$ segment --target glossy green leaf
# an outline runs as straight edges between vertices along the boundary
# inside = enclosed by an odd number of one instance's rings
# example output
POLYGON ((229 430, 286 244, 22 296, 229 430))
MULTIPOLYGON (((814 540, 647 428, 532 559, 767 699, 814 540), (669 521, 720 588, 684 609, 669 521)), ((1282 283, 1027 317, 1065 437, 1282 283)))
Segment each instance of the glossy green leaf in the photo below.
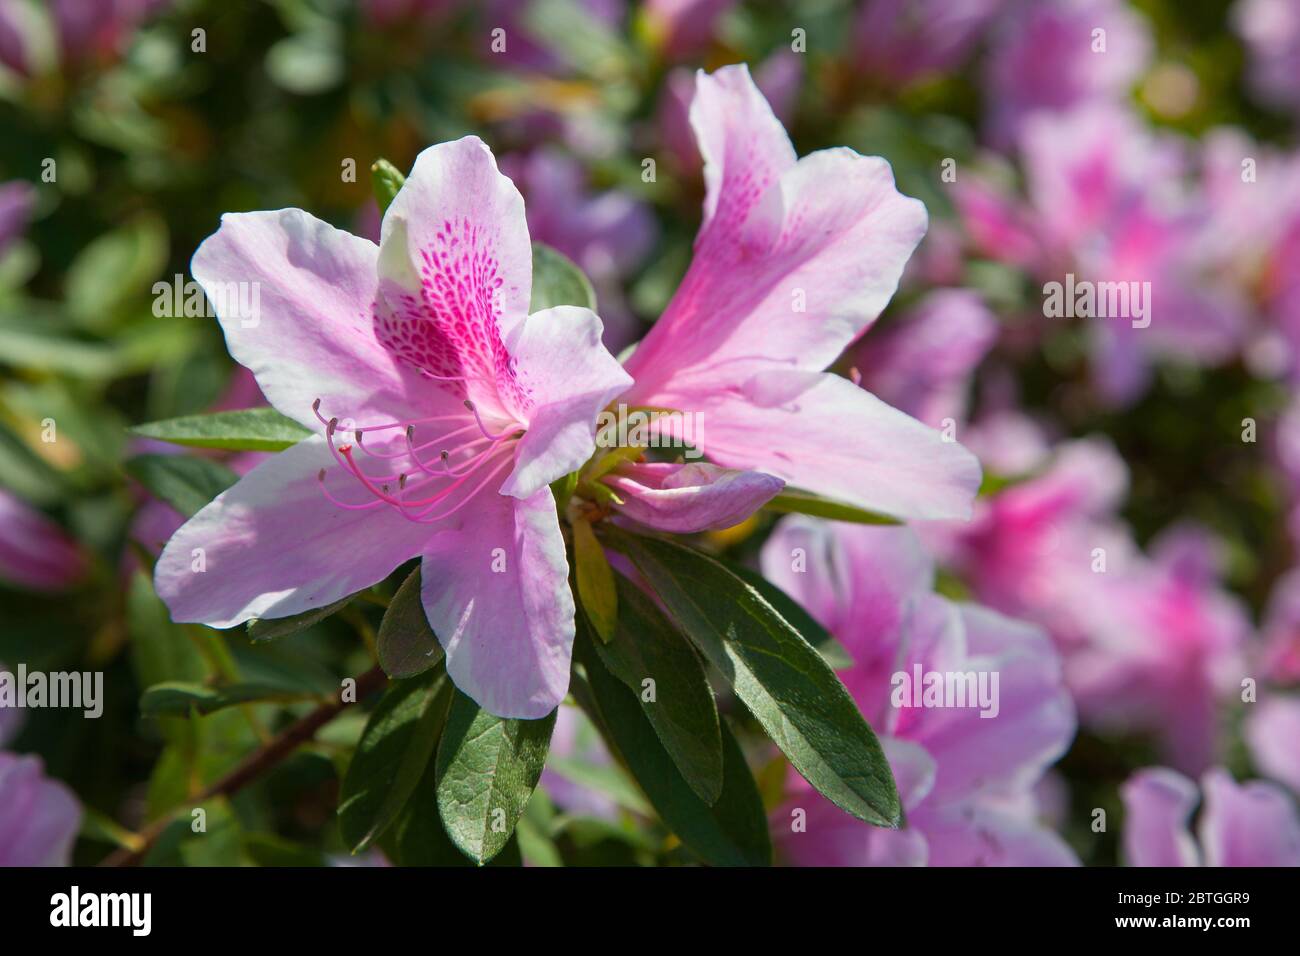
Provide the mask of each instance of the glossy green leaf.
POLYGON ((535 242, 532 247, 533 253, 533 269, 530 311, 535 312, 561 305, 581 306, 596 311, 595 292, 588 278, 578 266, 565 256, 550 246, 535 242))
POLYGON ((230 707, 252 702, 271 702, 301 699, 306 695, 286 693, 283 688, 253 683, 238 683, 215 687, 191 682, 169 681, 149 687, 141 697, 140 710, 145 716, 188 716, 193 712, 203 716, 230 707))
POLYGON ((715 558, 734 574, 756 590, 810 644, 816 649, 833 669, 838 670, 852 666, 854 662, 847 649, 824 628, 801 606, 782 590, 751 569, 721 558, 715 558))
POLYGON ((191 517, 238 480, 238 476, 226 466, 210 460, 179 455, 148 455, 135 456, 124 463, 124 470, 143 485, 146 489, 186 517, 191 517))
POLYGON ((391 678, 407 678, 415 676, 435 666, 443 660, 443 651, 436 636, 430 627, 421 597, 421 573, 418 567, 407 576, 395 594, 381 622, 377 638, 377 647, 380 665, 391 678))
POLYGON ((555 711, 538 720, 504 719, 486 712, 467 696, 456 691, 437 756, 437 801, 441 819, 453 843, 465 854, 482 865, 504 848, 538 781, 544 765, 555 720, 555 711))
POLYGON ((654 603, 631 582, 620 576, 617 583, 620 602, 616 636, 609 644, 598 643, 597 651, 606 668, 632 691, 664 747, 689 785, 709 805, 717 800, 723 785, 723 756, 717 708, 702 665, 693 648, 654 603))
POLYGON ((763 506, 764 510, 774 513, 797 513, 853 523, 880 525, 894 525, 902 523, 896 518, 797 490, 787 489, 770 500, 763 506))
POLYGON ((343 781, 338 811, 341 832, 346 843, 357 853, 369 846, 395 822, 425 774, 445 720, 452 689, 444 670, 417 679, 393 683, 380 699, 365 728, 343 781))
POLYGON ((244 451, 281 451, 312 434, 308 429, 271 408, 256 408, 187 416, 138 425, 128 429, 133 434, 184 446, 244 451))
POLYGON ((354 596, 349 596, 325 606, 282 618, 252 619, 247 624, 246 629, 249 640, 255 643, 263 643, 283 638, 303 630, 328 618, 349 604, 354 596))
POLYGON ((684 632, 727 681, 796 768, 820 792, 850 814, 878 826, 899 827, 902 809, 889 765, 874 733, 860 714, 852 698, 820 655, 760 593, 712 557, 667 540, 618 534, 618 547, 623 548, 684 632))
POLYGON ((610 748, 622 759, 664 823, 704 862, 718 866, 762 866, 771 863, 771 845, 765 811, 757 787, 741 751, 724 721, 719 724, 724 779, 719 795, 712 805, 702 800, 685 780, 632 691, 606 669, 599 656, 588 624, 581 622, 576 648, 588 677, 585 684, 575 683, 574 694, 601 730, 610 748))

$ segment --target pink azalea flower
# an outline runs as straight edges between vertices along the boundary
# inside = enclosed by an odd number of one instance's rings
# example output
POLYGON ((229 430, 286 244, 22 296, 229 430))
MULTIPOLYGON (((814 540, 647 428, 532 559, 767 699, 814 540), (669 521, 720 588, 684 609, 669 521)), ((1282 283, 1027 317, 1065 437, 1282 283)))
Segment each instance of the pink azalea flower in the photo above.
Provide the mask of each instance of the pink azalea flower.
POLYGON ((0 867, 69 865, 72 846, 79 830, 82 813, 75 796, 64 784, 45 776, 40 758, 0 751, 0 867))
MULTIPOLYGON (((1149 133, 1129 112, 1107 105, 1091 105, 1062 115, 1039 114, 1025 122, 1020 141, 1027 199, 1022 203, 986 181, 959 182, 955 199, 975 245, 983 254, 1031 272, 1041 281, 1064 285, 1071 274, 1076 282, 1123 283, 1146 303, 1140 311, 1133 297, 1125 315, 1082 317, 1091 334, 1093 378, 1102 397, 1113 405, 1133 402, 1147 387, 1152 359, 1171 357, 1213 366, 1229 358, 1239 344, 1246 308, 1235 288, 1212 280, 1214 263, 1201 242, 1208 211, 1189 189, 1187 157, 1179 141, 1149 133)), ((1068 322, 1043 314, 1042 324, 1068 322)))
POLYGON ((1268 680, 1283 684, 1300 683, 1300 568, 1296 568, 1283 575, 1273 586, 1269 602, 1264 615, 1262 628, 1263 644, 1263 667, 1268 680))
POLYGON ((1245 43, 1249 58, 1248 73, 1251 86, 1263 101, 1276 106, 1300 112, 1300 93, 1295 78, 1300 75, 1300 9, 1290 0, 1240 0, 1231 11, 1231 23, 1245 43))
POLYGON ((900 86, 957 68, 966 60, 986 27, 1006 4, 1007 0, 866 0, 854 27, 854 66, 862 72, 900 86))
POLYGON ((1250 303, 1256 316, 1243 351, 1248 367, 1259 378, 1300 375, 1300 156, 1271 149, 1235 129, 1220 129, 1206 135, 1201 152, 1200 190, 1209 209, 1199 238, 1200 253, 1211 265, 1221 282, 1235 289, 1250 303))
POLYGON ((327 604, 373 584, 413 557, 422 557, 423 603, 457 686, 494 714, 537 719, 553 709, 567 690, 575 611, 561 531, 549 483, 580 467, 593 452, 597 413, 631 383, 600 343, 601 321, 585 308, 559 307, 528 315, 531 286, 531 248, 522 199, 480 139, 468 137, 424 150, 384 219, 379 247, 294 210, 224 215, 221 228, 195 254, 191 272, 214 300, 231 283, 259 283, 261 310, 253 321, 226 308, 220 318, 232 356, 251 369, 271 405, 318 433, 264 462, 192 518, 170 541, 156 564, 156 587, 177 620, 227 627, 255 617, 284 617, 327 604), (196 549, 205 555, 206 571, 195 572, 196 549))
MULTIPOLYGON (((968 582, 978 600, 1003 613, 1026 618, 1048 628, 1062 647, 1069 647, 1087 637, 1078 615, 1093 601, 1109 579, 1092 572, 1093 549, 1107 546, 1109 561, 1119 563, 1128 551, 1113 516, 1127 489, 1127 468, 1109 443, 1096 437, 1061 444, 1052 455, 1047 452, 1036 429, 1017 418, 1000 422, 1002 431, 1015 426, 1029 431, 1016 437, 1010 449, 992 448, 996 458, 984 460, 1001 476, 1015 477, 1032 470, 1038 473, 977 501, 970 525, 947 525, 923 530, 927 543, 968 582)), ((984 425, 968 430, 971 445, 986 454, 985 446, 1006 441, 984 425)))
POLYGON ((0 488, 0 582, 36 591, 61 591, 74 585, 83 577, 87 568, 86 558, 77 542, 54 522, 13 495, 0 488))
POLYGON ((520 158, 503 158, 502 165, 524 194, 529 228, 533 239, 554 247, 577 263, 591 280, 597 295, 604 331, 604 343, 615 355, 637 338, 638 324, 622 294, 622 281, 642 263, 657 239, 657 224, 647 205, 616 189, 593 195, 588 191, 583 170, 576 160, 555 150, 542 149, 520 158))
POLYGON ((1043 631, 974 605, 953 603, 933 593, 934 565, 911 530, 830 523, 800 517, 783 520, 763 548, 763 573, 810 611, 847 648, 855 663, 838 674, 883 742, 902 800, 908 825, 897 832, 874 828, 847 817, 798 778, 792 778, 795 795, 772 819, 781 852, 789 861, 805 865, 1072 865, 1078 862, 1061 839, 1038 823, 1034 790, 1046 769, 1067 750, 1076 729, 1073 708, 1061 680, 1060 661, 1043 631), (894 700, 896 672, 911 675, 917 667, 923 672, 998 673, 997 714, 982 718, 980 709, 920 707, 894 700), (794 809, 806 811, 806 833, 790 828, 794 809))
POLYGON ((1275 694, 1265 691, 1268 695, 1252 706, 1244 727, 1244 736, 1256 766, 1263 775, 1284 783, 1300 795, 1300 721, 1300 697, 1275 694))
POLYGON ((942 429, 946 419, 963 424, 966 418, 970 375, 994 344, 998 329, 997 321, 977 293, 969 290, 941 290, 932 292, 888 328, 869 333, 851 350, 850 359, 861 375, 863 385, 886 402, 933 428, 942 429))
POLYGON ((965 517, 979 481, 979 466, 968 452, 839 376, 822 372, 876 318, 895 290, 904 265, 926 229, 924 206, 897 193, 888 163, 843 149, 827 149, 798 160, 784 130, 742 64, 699 76, 690 115, 705 165, 704 217, 689 270, 665 312, 626 362, 636 382, 626 399, 629 405, 674 409, 695 416, 704 425, 699 446, 712 462, 725 467, 766 472, 797 487, 852 504, 905 517, 965 517))
POLYGON ((1203 801, 1196 840, 1187 827, 1198 801, 1196 783, 1171 769, 1156 767, 1138 771, 1121 788, 1125 811, 1123 842, 1126 861, 1133 866, 1200 866, 1221 867, 1300 866, 1300 817, 1293 802, 1282 789, 1260 780, 1239 784, 1221 767, 1207 771, 1200 782, 1203 801))
POLYGON ((1101 599, 1089 604, 1079 603, 1077 615, 1089 637, 1088 644, 1071 655, 1066 671, 1084 717, 1103 729, 1144 729, 1157 734, 1172 765, 1189 773, 1200 773, 1217 758, 1218 704, 1239 689, 1245 671, 1243 652, 1253 632, 1243 604, 1220 586, 1217 542, 1201 529, 1185 526, 1166 530, 1152 545, 1150 558, 1107 569, 1107 583, 1101 599))
POLYGON ((1041 111, 1064 112, 1085 104, 1115 102, 1125 95, 1148 65, 1152 46, 1146 21, 1120 0, 1019 0, 1001 19, 988 57, 985 78, 985 100, 989 104, 985 127, 989 141, 1000 147, 1014 145, 1027 118, 1041 111))
MULTIPOLYGON (((690 118, 690 110, 696 88, 696 78, 692 70, 678 66, 667 74, 657 111, 657 132, 661 145, 671 155, 681 173, 694 175, 699 172, 702 161, 690 118)), ((804 56, 783 48, 774 53, 757 68, 754 82, 769 104, 775 116, 783 123, 789 123, 793 118, 803 77, 804 56)))

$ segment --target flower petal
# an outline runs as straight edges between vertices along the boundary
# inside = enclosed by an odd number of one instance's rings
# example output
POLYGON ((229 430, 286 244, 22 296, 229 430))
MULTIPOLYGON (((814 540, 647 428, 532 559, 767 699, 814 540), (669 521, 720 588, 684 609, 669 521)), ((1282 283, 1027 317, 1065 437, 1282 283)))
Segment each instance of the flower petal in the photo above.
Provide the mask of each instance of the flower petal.
POLYGON ((40 591, 57 591, 72 586, 86 572, 86 560, 76 541, 59 526, 15 496, 0 488, 0 581, 11 582, 25 588, 40 591))
POLYGON ((857 526, 794 515, 781 520, 762 549, 761 564, 764 575, 809 611, 818 621, 841 640, 855 664, 838 674, 872 726, 882 726, 889 705, 890 677, 898 667, 901 641, 916 604, 932 590, 935 565, 910 528, 857 526))
POLYGON ((1245 723, 1244 735, 1256 765, 1263 774, 1287 784, 1295 793, 1300 794, 1300 738, 1300 697, 1278 697, 1260 701, 1245 723))
POLYGON ((737 383, 759 369, 780 363, 803 369, 823 370, 879 314, 894 292, 908 258, 926 230, 925 206, 896 192, 889 163, 878 157, 863 157, 846 148, 818 151, 796 162, 787 138, 744 67, 730 67, 700 77, 691 115, 706 162, 705 218, 690 269, 666 310, 627 363, 637 383, 633 393, 638 404, 677 407, 673 398, 686 380, 737 383))
POLYGON ((929 851, 928 865, 933 866, 992 866, 1055 867, 1079 866, 1079 859, 1062 839, 1045 826, 995 807, 971 804, 944 808, 937 812, 926 812, 924 808, 913 818, 912 825, 925 836, 929 851))
POLYGON ((312 409, 314 399, 322 399, 322 414, 364 422, 417 417, 411 397, 429 389, 414 372, 401 366, 376 338, 374 328, 377 246, 337 229, 296 208, 275 211, 224 214, 219 230, 203 242, 192 259, 191 272, 214 305, 232 357, 252 371, 268 401, 280 412, 316 431, 321 426, 312 409))
POLYGON ((930 800, 942 802, 981 792, 1011 791, 1029 788, 1068 749, 1077 728, 1074 708, 1063 681, 1060 658, 1044 630, 975 605, 957 604, 965 641, 965 657, 941 667, 927 664, 927 671, 954 669, 963 673, 986 674, 989 690, 994 673, 998 681, 991 707, 924 708, 911 711, 907 737, 925 747, 940 767, 939 781, 930 800))
POLYGON ((836 375, 785 371, 757 374, 734 392, 716 393, 702 390, 690 396, 683 409, 704 417, 702 448, 715 462, 729 467, 763 471, 784 479, 788 484, 852 505, 903 518, 966 518, 981 479, 978 461, 958 444, 942 440, 940 433, 895 410, 869 393, 836 375))
POLYGON ((568 566, 554 500, 549 488, 544 487, 527 500, 503 495, 486 495, 465 518, 461 528, 436 535, 423 551, 422 594, 427 616, 446 653, 448 672, 458 688, 492 713, 502 717, 533 719, 543 717, 556 707, 567 693, 572 645, 575 633, 575 606, 568 582, 568 566))
POLYGON ((622 515, 650 528, 673 533, 690 533, 730 527, 749 517, 785 487, 781 479, 760 472, 726 469, 703 462, 684 463, 642 463, 625 465, 603 480, 625 501, 618 509, 622 515))
POLYGON ((597 419, 601 410, 631 385, 633 381, 603 345, 601 320, 588 309, 561 305, 529 315, 508 346, 530 405, 526 411, 528 430, 516 447, 516 467, 501 488, 501 493, 527 499, 547 484, 582 466, 594 452, 597 419))
POLYGON ((324 467, 328 489, 337 497, 354 500, 366 497, 346 473, 337 467, 323 439, 314 436, 266 460, 194 516, 171 538, 159 558, 155 570, 156 588, 178 622, 198 622, 224 629, 254 617, 279 618, 321 607, 380 581, 405 561, 419 554, 433 527, 410 522, 389 505, 354 511, 342 510, 324 498, 316 475, 324 467))
POLYGON ((1125 814, 1123 834, 1124 854, 1129 865, 1142 867, 1161 866, 1198 866, 1198 850, 1187 827, 1192 812, 1198 800, 1196 786, 1192 781, 1173 770, 1158 767, 1138 771, 1120 788, 1125 814))
POLYGON ((1205 802, 1198 829, 1206 865, 1218 867, 1300 866, 1300 816, 1293 801, 1282 788, 1268 782, 1258 780, 1237 784, 1225 770, 1214 767, 1201 778, 1205 802))
POLYGON ((64 784, 44 776, 41 760, 0 751, 0 867, 55 866, 69 864, 72 845, 80 827, 81 809, 73 793, 64 784))
POLYGON ((498 394, 508 411, 523 400, 504 341, 528 313, 531 290, 531 249, 522 196, 511 181, 498 170, 494 156, 480 138, 470 136, 424 149, 383 219, 378 267, 384 304, 377 326, 377 337, 408 365, 440 379, 439 390, 470 396, 477 402, 495 401, 498 394), (468 383, 448 383, 449 378, 469 379, 468 383))

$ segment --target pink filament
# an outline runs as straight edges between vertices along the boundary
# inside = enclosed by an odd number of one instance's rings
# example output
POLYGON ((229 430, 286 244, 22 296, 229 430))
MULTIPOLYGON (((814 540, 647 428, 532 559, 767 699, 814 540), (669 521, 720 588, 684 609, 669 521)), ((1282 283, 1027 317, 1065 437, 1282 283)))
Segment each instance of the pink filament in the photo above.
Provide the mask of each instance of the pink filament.
POLYGON ((418 523, 434 523, 454 514, 514 461, 509 453, 486 470, 486 475, 472 487, 462 501, 437 516, 429 514, 486 467, 505 442, 523 435, 521 428, 507 429, 499 433, 489 431, 473 403, 467 400, 465 404, 474 420, 417 446, 414 440, 414 424, 437 421, 466 421, 466 415, 442 415, 411 421, 352 428, 355 447, 376 459, 390 461, 407 458, 417 470, 430 477, 408 483, 411 470, 382 475, 366 473, 354 458, 354 444, 335 445, 335 434, 339 428, 338 417, 326 419, 319 411, 319 398, 313 404, 313 412, 325 427, 328 447, 336 463, 355 478, 372 495, 372 501, 348 502, 337 497, 325 487, 325 469, 321 469, 318 479, 323 496, 335 506, 349 511, 368 510, 386 504, 395 508, 408 520, 418 523), (405 450, 396 452, 371 451, 363 446, 363 434, 393 428, 405 428, 405 450), (439 465, 432 466, 421 458, 419 452, 475 430, 479 433, 449 449, 441 448, 439 465), (407 495, 422 490, 430 493, 413 501, 407 495), (449 478, 450 482, 435 491, 435 484, 449 478), (452 465, 453 458, 467 456, 457 465, 452 465), (390 489, 392 482, 399 484, 395 496, 390 489))

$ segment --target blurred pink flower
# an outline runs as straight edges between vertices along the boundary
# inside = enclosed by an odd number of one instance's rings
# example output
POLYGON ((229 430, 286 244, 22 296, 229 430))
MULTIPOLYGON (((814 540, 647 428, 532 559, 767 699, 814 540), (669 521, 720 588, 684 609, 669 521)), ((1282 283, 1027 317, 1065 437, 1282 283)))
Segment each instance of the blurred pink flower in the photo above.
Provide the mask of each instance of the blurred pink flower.
POLYGON ((996 341, 997 320, 977 293, 969 290, 951 289, 931 292, 887 328, 870 332, 850 350, 849 359, 861 374, 863 386, 893 406, 932 427, 942 429, 947 418, 956 424, 965 423, 972 372, 996 341))
POLYGON ((531 239, 551 245, 572 259, 589 277, 597 294, 599 312, 604 326, 604 344, 615 355, 638 337, 638 324, 626 302, 622 283, 643 261, 656 241, 658 226, 648 205, 623 191, 609 190, 595 195, 587 189, 583 168, 576 160, 556 150, 544 148, 522 157, 502 157, 502 170, 512 178, 524 196, 531 239))
POLYGON ((986 29, 1009 0, 867 0, 857 18, 853 36, 854 68, 896 87, 955 69, 963 64, 986 29))
POLYGON ((1238 129, 1215 129, 1204 138, 1200 154, 1200 192, 1209 210, 1199 238, 1199 253, 1215 270, 1220 281, 1237 290, 1253 306, 1254 321, 1248 330, 1244 356, 1253 375, 1268 379, 1300 375, 1300 154, 1282 152, 1253 140, 1238 129))
POLYGON ((380 245, 345 234, 297 209, 224 215, 221 228, 197 250, 190 271, 209 294, 222 283, 259 282, 261 309, 254 322, 227 309, 219 315, 233 358, 250 368, 271 405, 319 433, 268 459, 192 518, 170 541, 157 562, 156 587, 176 619, 228 627, 254 617, 279 618, 324 605, 378 582, 411 557, 422 556, 424 609, 445 650, 449 674, 461 690, 501 717, 539 718, 553 709, 566 693, 575 620, 565 549, 549 483, 581 466, 593 453, 596 416, 631 380, 600 344, 601 321, 589 310, 564 306, 528 315, 532 281, 530 244, 522 198, 479 138, 468 137, 426 149, 385 214, 380 245), (193 549, 203 548, 208 574, 193 571, 193 549))
POLYGON ((1283 684, 1300 683, 1300 568, 1294 568, 1274 583, 1261 628, 1263 640, 1263 664, 1267 680, 1283 684))
MULTIPOLYGON (((990 181, 975 177, 957 183, 955 198, 967 230, 980 253, 1028 271, 1043 282, 1121 283, 1145 299, 1141 311, 1129 296, 1127 314, 1084 318, 1091 336, 1092 376, 1102 397, 1111 404, 1130 404, 1147 388, 1152 359, 1170 357, 1214 366, 1234 354, 1243 333, 1246 310, 1238 289, 1213 279, 1214 263, 1201 241, 1210 214, 1187 180, 1191 165, 1182 142, 1147 131, 1129 111, 1106 105, 1090 105, 1062 115, 1040 114, 1026 121, 1020 139, 1020 156, 1025 178, 1025 201, 1018 200, 990 181)), ((1046 314, 1047 287, 1043 288, 1044 324, 1066 321, 1046 314)))
POLYGON ((1295 111, 1300 115, 1300 85, 1296 82, 1300 74, 1300 7, 1292 0, 1240 0, 1232 9, 1230 17, 1234 28, 1244 41, 1248 52, 1248 75, 1252 88, 1263 101, 1271 105, 1295 111))
POLYGON ((1074 865, 1075 856, 1058 836, 1038 823, 1034 790, 1046 769, 1067 750, 1076 729, 1073 708, 1061 678, 1060 660, 1043 631, 972 604, 955 604, 933 593, 934 565, 911 530, 831 523, 800 517, 784 519, 762 549, 763 574, 798 601, 840 640, 855 662, 839 675, 882 741, 904 805, 907 826, 897 831, 875 828, 848 817, 792 774, 793 797, 772 819, 782 856, 800 865, 1074 865), (914 671, 998 674, 996 713, 982 717, 980 707, 934 708, 896 705, 894 674, 914 671), (791 829, 791 813, 796 807, 807 811, 806 833, 791 829))
POLYGON ((986 134, 989 141, 1002 149, 1015 145, 1026 120, 1039 111, 1063 112, 1090 103, 1119 101, 1149 64, 1151 44, 1147 22, 1122 0, 1017 0, 999 20, 988 55, 985 76, 986 134))
POLYGON ((40 758, 0 751, 0 867, 59 866, 69 865, 72 846, 80 826, 82 811, 74 795, 64 784, 45 776, 40 758))
POLYGON ((924 206, 897 193, 888 163, 843 148, 823 150, 798 160, 786 134, 742 64, 699 76, 690 116, 705 163, 704 217, 689 270, 660 319, 626 361, 636 382, 626 397, 628 404, 681 410, 706 423, 698 446, 712 461, 725 467, 766 472, 795 486, 851 504, 904 517, 965 517, 980 479, 977 463, 964 449, 840 377, 822 372, 879 314, 896 289, 904 264, 926 229, 924 206))
POLYGON ((61 591, 74 585, 83 577, 87 569, 86 557, 76 540, 47 517, 7 491, 0 489, 0 582, 35 591, 61 591))
POLYGON ((1130 866, 1194 866, 1227 867, 1300 866, 1300 817, 1286 792, 1270 783, 1255 780, 1238 785, 1222 767, 1208 770, 1201 779, 1203 801, 1196 839, 1187 827, 1199 799, 1195 782, 1172 770, 1158 767, 1138 771, 1120 788, 1125 810, 1123 841, 1125 859, 1130 866))
POLYGON ((1244 727, 1243 734, 1255 765, 1261 774, 1284 783, 1296 794, 1300 794, 1300 697, 1280 694, 1265 689, 1263 698, 1251 706, 1244 727))
POLYGON ((641 8, 650 28, 666 58, 676 61, 690 58, 700 53, 713 41, 719 18, 735 5, 736 0, 645 0, 641 8))
POLYGON ((54 18, 64 62, 75 62, 118 53, 124 48, 126 41, 140 23, 171 5, 172 0, 66 0, 48 0, 54 18))
POLYGON ((1067 658, 1067 675, 1085 720, 1104 730, 1149 730, 1157 735, 1170 762, 1184 772, 1200 773, 1214 762, 1218 754, 1218 706, 1239 687, 1245 672, 1243 654, 1253 631, 1244 604, 1219 585, 1218 542, 1202 529, 1186 524, 1167 530, 1150 545, 1150 556, 1119 565, 1109 561, 1105 588, 1092 603, 1080 602, 1076 613, 1090 640, 1067 658))

